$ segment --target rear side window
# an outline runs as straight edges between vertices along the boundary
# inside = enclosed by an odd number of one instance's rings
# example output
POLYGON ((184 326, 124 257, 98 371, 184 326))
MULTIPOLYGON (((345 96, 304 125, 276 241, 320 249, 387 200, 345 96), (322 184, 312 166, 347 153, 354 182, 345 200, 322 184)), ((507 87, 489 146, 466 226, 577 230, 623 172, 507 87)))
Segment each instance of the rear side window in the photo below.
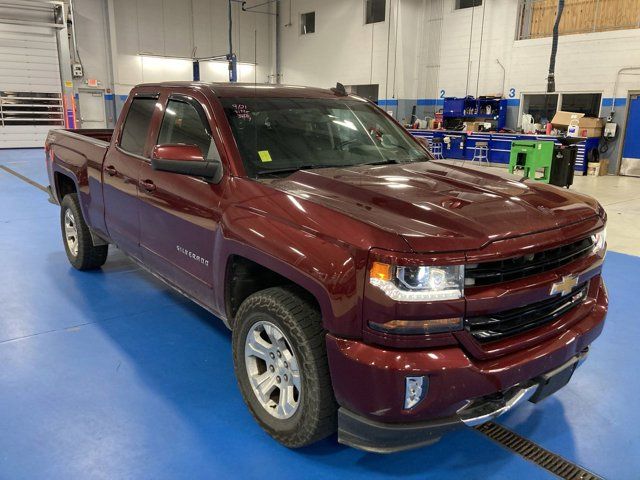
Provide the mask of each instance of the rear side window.
POLYGON ((212 138, 209 133, 203 118, 199 113, 194 105, 180 100, 170 99, 167 104, 157 143, 160 144, 186 144, 197 145, 200 149, 204 157, 207 158, 212 142, 212 138))
POLYGON ((120 147, 127 152, 138 155, 142 155, 144 150, 147 135, 151 120, 157 100, 154 98, 135 98, 130 107, 124 125, 122 135, 120 142, 120 147))

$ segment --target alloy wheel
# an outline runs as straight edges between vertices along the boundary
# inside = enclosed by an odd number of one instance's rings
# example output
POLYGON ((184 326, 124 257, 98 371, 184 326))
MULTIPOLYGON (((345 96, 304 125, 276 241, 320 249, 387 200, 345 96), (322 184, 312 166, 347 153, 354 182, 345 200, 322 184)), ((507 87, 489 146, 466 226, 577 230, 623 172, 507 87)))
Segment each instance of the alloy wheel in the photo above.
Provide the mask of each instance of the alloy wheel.
POLYGON ((78 232, 76 222, 73 213, 70 209, 67 209, 64 216, 64 221, 65 239, 68 248, 71 253, 74 257, 78 255, 78 250, 79 246, 78 241, 78 232))
POLYGON ((245 342, 245 363, 249 380, 253 391, 258 401, 269 414, 278 419, 286 419, 292 417, 299 407, 301 395, 301 376, 297 360, 288 340, 281 330, 271 322, 261 321, 253 325, 247 335, 245 342))

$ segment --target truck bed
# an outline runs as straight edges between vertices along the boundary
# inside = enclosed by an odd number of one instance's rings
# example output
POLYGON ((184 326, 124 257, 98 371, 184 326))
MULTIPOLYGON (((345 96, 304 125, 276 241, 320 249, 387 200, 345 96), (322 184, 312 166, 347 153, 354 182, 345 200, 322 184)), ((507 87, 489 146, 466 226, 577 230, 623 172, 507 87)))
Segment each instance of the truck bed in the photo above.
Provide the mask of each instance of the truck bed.
POLYGON ((110 143, 112 135, 114 130, 112 129, 65 129, 65 131, 88 137, 108 143, 110 143))

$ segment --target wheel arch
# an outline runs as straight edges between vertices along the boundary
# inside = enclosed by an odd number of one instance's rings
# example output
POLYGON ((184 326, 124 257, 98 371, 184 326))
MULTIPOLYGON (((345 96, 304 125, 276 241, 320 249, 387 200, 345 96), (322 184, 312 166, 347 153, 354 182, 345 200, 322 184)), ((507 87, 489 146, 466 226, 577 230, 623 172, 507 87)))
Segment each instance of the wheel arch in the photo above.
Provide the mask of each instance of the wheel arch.
POLYGON ((59 204, 61 204, 62 200, 67 194, 74 193, 78 193, 78 188, 76 180, 69 173, 65 172, 58 171, 54 171, 53 174, 55 194, 59 204))
POLYGON ((318 284, 310 283, 310 279, 302 279, 295 275, 291 275, 286 268, 280 268, 274 265, 266 266, 258 260, 246 255, 236 253, 228 256, 225 269, 224 294, 225 311, 229 325, 233 328, 235 317, 243 301, 252 294, 268 288, 280 286, 294 286, 304 296, 317 307, 324 320, 326 311, 326 302, 320 301, 328 296, 318 284))

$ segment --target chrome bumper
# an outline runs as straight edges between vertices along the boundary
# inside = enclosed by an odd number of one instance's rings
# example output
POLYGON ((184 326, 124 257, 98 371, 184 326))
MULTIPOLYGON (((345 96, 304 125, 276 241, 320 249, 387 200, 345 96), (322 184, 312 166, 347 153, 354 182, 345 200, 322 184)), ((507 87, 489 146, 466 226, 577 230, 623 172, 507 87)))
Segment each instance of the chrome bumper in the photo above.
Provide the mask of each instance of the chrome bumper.
MULTIPOLYGON (((458 416, 463 423, 468 426, 476 426, 491 420, 507 412, 526 401, 531 399, 541 386, 538 382, 533 381, 522 385, 518 385, 513 387, 494 399, 490 399, 484 398, 470 401, 464 406, 457 411, 458 416)), ((564 364, 544 374, 544 377, 550 378, 569 368, 577 368, 584 362, 588 354, 588 350, 585 351, 574 357, 564 364)))

